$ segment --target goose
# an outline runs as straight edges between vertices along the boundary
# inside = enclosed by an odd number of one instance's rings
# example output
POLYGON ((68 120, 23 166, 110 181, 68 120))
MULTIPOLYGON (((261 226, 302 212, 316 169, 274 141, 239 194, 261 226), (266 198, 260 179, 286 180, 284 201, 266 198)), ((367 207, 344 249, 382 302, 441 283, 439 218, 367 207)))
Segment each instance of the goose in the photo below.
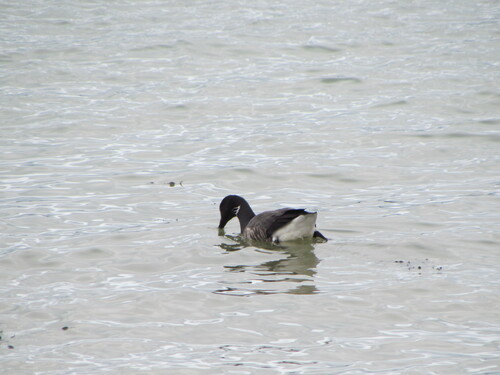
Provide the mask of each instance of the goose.
POLYGON ((327 240, 320 232, 315 230, 317 214, 316 212, 308 212, 303 209, 284 208, 271 211, 266 211, 256 215, 255 214, 248 203, 243 197, 236 195, 227 195, 221 202, 219 208, 221 216, 219 225, 219 229, 223 229, 228 222, 236 216, 239 220, 242 235, 245 239, 259 241, 266 241, 276 243, 301 239, 309 239, 315 237, 327 240))

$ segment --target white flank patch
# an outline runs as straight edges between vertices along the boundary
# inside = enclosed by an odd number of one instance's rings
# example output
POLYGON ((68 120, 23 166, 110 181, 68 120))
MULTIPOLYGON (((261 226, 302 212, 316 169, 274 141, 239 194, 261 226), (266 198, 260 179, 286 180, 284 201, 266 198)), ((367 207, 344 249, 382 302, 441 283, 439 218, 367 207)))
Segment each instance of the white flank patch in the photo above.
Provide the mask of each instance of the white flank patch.
POLYGON ((273 233, 273 241, 277 241, 282 242, 287 241, 291 241, 304 238, 310 238, 314 235, 317 213, 311 213, 306 215, 301 215, 296 218, 286 225, 279 229, 273 233))

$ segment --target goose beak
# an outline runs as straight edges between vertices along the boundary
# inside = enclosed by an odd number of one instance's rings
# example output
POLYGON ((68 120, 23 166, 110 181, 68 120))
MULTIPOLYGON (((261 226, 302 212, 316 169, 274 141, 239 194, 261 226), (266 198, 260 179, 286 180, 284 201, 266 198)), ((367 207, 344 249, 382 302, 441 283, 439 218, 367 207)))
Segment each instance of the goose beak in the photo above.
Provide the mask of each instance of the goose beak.
POLYGON ((220 222, 218 227, 219 229, 223 229, 227 223, 232 217, 225 216, 221 216, 220 222))

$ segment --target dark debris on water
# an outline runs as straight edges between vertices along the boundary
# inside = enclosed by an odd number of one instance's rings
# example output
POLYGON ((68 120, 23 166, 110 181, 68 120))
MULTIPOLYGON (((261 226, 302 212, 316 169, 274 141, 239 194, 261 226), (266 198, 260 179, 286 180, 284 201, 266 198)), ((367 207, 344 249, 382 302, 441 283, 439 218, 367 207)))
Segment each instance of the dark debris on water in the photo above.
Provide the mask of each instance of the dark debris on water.
MULTIPOLYGON (((423 265, 415 265, 410 261, 399 260, 395 260, 394 263, 401 264, 405 264, 408 270, 415 270, 415 269, 420 271, 423 269, 423 265)), ((444 267, 440 266, 432 266, 432 270, 433 269, 437 271, 442 271, 444 267)), ((426 264, 428 263, 428 259, 425 259, 424 263, 426 264)))
MULTIPOLYGON (((4 334, 3 331, 0 330, 0 341, 4 340, 3 339, 4 334)), ((13 345, 9 344, 7 344, 7 348, 10 349, 14 349, 15 347, 13 345)), ((15 335, 13 335, 9 337, 12 339, 15 338, 15 335)))
POLYGON ((156 183, 155 181, 150 181, 149 184, 157 184, 168 185, 170 187, 180 186, 183 187, 183 181, 178 182, 170 181, 165 181, 156 183))

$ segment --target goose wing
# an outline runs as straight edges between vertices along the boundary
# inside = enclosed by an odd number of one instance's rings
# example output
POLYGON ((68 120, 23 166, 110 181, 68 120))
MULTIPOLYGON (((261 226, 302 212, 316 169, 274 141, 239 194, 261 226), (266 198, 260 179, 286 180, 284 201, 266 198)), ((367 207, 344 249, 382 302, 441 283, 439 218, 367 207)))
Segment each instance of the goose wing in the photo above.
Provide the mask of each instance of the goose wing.
POLYGON ((251 219, 245 229, 245 236, 251 239, 265 241, 269 240, 273 238, 273 233, 289 223, 299 216, 307 214, 307 212, 303 209, 282 208, 277 210, 264 212, 251 219))

